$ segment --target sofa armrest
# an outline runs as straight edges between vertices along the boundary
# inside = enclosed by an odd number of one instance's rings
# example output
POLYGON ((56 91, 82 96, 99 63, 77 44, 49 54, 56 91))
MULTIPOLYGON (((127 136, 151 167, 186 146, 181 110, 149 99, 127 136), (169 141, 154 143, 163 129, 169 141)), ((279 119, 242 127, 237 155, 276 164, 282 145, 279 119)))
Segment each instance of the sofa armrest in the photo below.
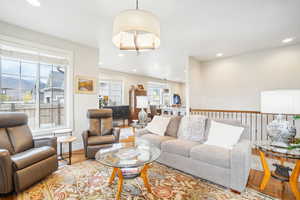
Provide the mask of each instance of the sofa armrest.
POLYGON ((231 189, 241 192, 245 189, 248 179, 251 166, 251 142, 248 140, 242 140, 232 149, 231 154, 231 189))
POLYGON ((120 134, 120 130, 122 129, 118 128, 113 128, 112 132, 115 137, 115 141, 118 142, 119 142, 120 134))
POLYGON ((82 134, 82 139, 84 148, 85 156, 86 158, 87 156, 87 144, 89 133, 88 131, 84 131, 82 134))
POLYGON ((43 138, 38 138, 34 139, 34 147, 36 148, 44 146, 49 146, 55 149, 56 153, 57 151, 57 137, 45 137, 43 138))
POLYGON ((151 132, 150 133, 147 129, 143 128, 144 129, 136 129, 135 134, 136 137, 140 137, 146 134, 150 134, 151 132))
POLYGON ((0 149, 0 194, 3 194, 11 192, 13 189, 13 176, 12 165, 12 161, 10 155, 10 153, 5 149, 0 149))

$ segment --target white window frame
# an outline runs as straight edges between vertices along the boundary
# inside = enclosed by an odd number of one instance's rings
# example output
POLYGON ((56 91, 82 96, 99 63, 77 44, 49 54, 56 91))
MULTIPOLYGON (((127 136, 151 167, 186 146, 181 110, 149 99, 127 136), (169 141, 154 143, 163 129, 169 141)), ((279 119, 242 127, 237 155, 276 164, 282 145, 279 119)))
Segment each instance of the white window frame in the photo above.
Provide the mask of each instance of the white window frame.
POLYGON ((44 45, 37 43, 16 38, 0 34, 0 42, 9 46, 13 46, 18 47, 25 49, 32 50, 47 54, 51 54, 54 52, 67 58, 69 63, 67 68, 65 70, 66 75, 65 76, 65 95, 64 99, 65 105, 64 103, 65 109, 65 126, 46 129, 40 129, 32 130, 34 136, 47 135, 52 135, 54 131, 60 130, 69 129, 73 130, 74 122, 74 87, 73 89, 74 73, 73 71, 74 67, 74 55, 73 51, 66 50, 44 45))
MULTIPOLYGON (((124 82, 123 80, 109 79, 100 79, 99 82, 99 92, 98 90, 99 95, 103 95, 101 94, 100 93, 101 88, 100 86, 101 82, 109 82, 109 87, 111 87, 111 82, 120 82, 122 86, 120 87, 122 88, 121 91, 121 104, 119 105, 123 105, 124 103, 124 82)), ((109 88, 109 95, 107 96, 111 96, 111 88, 109 88)))
MULTIPOLYGON (((150 88, 159 88, 160 90, 160 98, 159 102, 160 101, 159 105, 163 105, 164 101, 163 103, 163 94, 162 90, 164 89, 168 89, 169 91, 169 102, 170 106, 172 104, 171 97, 172 96, 171 89, 169 86, 170 85, 166 83, 154 82, 148 82, 147 84, 147 88, 149 92, 150 88), (158 87, 153 87, 153 86, 157 86, 158 87)), ((150 96, 148 92, 147 95, 148 93, 148 97, 150 96)), ((150 102, 150 99, 149 100, 150 102)), ((151 105, 151 102, 150 103, 151 105)))

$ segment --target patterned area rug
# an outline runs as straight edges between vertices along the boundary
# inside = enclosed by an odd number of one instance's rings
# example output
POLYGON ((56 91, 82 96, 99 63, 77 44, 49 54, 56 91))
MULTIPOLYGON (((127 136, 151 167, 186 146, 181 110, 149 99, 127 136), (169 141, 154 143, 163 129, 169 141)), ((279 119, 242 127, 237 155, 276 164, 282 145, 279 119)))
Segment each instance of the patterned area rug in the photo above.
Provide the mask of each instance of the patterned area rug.
MULTIPOLYGON (((140 200, 148 199, 162 200, 164 199, 177 200, 256 200, 271 199, 253 190, 248 189, 240 195, 235 194, 224 188, 208 182, 156 163, 155 162, 148 172, 152 190, 152 194, 148 193, 144 187, 143 182, 140 178, 129 180, 125 180, 121 199, 132 200, 140 200)), ((71 166, 63 166, 56 172, 38 184, 30 188, 21 194, 14 197, 14 200, 61 200, 65 199, 72 200, 78 199, 95 200, 114 200, 117 189, 117 178, 112 186, 108 186, 108 182, 112 169, 104 166, 97 162, 88 160, 71 166)))

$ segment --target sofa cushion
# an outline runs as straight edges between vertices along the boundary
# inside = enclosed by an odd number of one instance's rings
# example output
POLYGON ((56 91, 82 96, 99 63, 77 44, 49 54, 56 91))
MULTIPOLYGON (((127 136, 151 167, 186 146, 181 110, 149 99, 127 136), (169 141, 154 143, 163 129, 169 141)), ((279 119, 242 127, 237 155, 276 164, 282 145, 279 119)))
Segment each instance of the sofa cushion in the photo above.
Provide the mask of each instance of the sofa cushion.
POLYGON ((28 126, 26 125, 23 125, 19 126, 11 127, 7 128, 8 134, 14 150, 16 152, 14 153, 19 153, 25 151, 34 147, 33 138, 30 130, 28 126))
POLYGON ((162 136, 164 136, 167 129, 167 127, 171 118, 168 116, 154 116, 154 117, 151 122, 147 125, 146 129, 152 133, 155 134, 162 136))
POLYGON ((178 137, 179 139, 188 140, 192 141, 199 142, 203 143, 204 142, 206 138, 205 134, 205 130, 207 118, 205 116, 197 115, 191 115, 189 116, 184 116, 181 121, 178 132, 178 137))
POLYGON ((141 138, 146 140, 150 142, 152 144, 158 147, 159 148, 161 148, 161 144, 166 141, 171 140, 175 140, 176 138, 168 136, 161 136, 153 134, 146 134, 142 136, 141 137, 141 138))
POLYGON ((191 141, 183 140, 176 139, 174 140, 170 140, 163 143, 162 144, 162 148, 161 148, 163 152, 166 152, 175 154, 187 157, 190 157, 190 152, 191 148, 199 144, 200 143, 191 141))
POLYGON ((229 149, 224 148, 211 145, 202 144, 197 146, 196 146, 191 149, 190 154, 191 158, 202 162, 221 167, 226 168, 230 168, 231 156, 231 150, 229 149))
POLYGON ((5 149, 8 150, 11 155, 15 154, 14 153, 14 151, 9 138, 5 129, 6 128, 0 128, 0 147, 1 149, 5 149))
MULTIPOLYGON (((240 137, 240 140, 238 141, 246 140, 250 140, 249 130, 249 126, 247 125, 242 124, 240 121, 236 120, 230 120, 226 119, 226 120, 215 119, 212 121, 215 121, 221 123, 230 125, 235 126, 243 127, 244 129, 240 137)), ((205 134, 207 138, 209 134, 209 132, 211 125, 212 120, 208 118, 206 128, 206 132, 205 134)))
POLYGON ((112 135, 109 135, 105 136, 92 136, 88 137, 88 142, 87 140, 88 145, 94 145, 107 144, 114 143, 115 141, 115 137, 112 135))
POLYGON ((177 134, 180 124, 182 117, 183 116, 174 116, 176 117, 171 117, 171 118, 167 127, 165 134, 167 136, 173 137, 177 138, 177 134))
POLYGON ((218 122, 212 121, 211 122, 211 126, 209 132, 208 138, 205 144, 219 146, 217 147, 222 147, 230 149, 234 148, 232 147, 237 144, 243 131, 244 131, 244 128, 239 126, 235 126, 218 122))
POLYGON ((37 148, 33 148, 11 156, 11 158, 13 162, 13 166, 15 170, 19 170, 23 169, 40 161, 48 158, 56 154, 55 149, 51 147, 45 146, 43 147, 37 148))

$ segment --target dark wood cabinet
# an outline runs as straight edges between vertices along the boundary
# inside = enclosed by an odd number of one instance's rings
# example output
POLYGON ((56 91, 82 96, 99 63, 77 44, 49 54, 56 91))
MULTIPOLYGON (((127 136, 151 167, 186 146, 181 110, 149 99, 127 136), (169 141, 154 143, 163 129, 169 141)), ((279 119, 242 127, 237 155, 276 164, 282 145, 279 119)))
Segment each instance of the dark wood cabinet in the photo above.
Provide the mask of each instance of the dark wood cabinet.
POLYGON ((129 110, 129 106, 127 105, 120 105, 118 106, 106 106, 103 108, 108 108, 112 109, 113 115, 113 120, 121 120, 119 119, 123 120, 123 125, 125 125, 125 120, 127 119, 129 120, 130 113, 129 110))

